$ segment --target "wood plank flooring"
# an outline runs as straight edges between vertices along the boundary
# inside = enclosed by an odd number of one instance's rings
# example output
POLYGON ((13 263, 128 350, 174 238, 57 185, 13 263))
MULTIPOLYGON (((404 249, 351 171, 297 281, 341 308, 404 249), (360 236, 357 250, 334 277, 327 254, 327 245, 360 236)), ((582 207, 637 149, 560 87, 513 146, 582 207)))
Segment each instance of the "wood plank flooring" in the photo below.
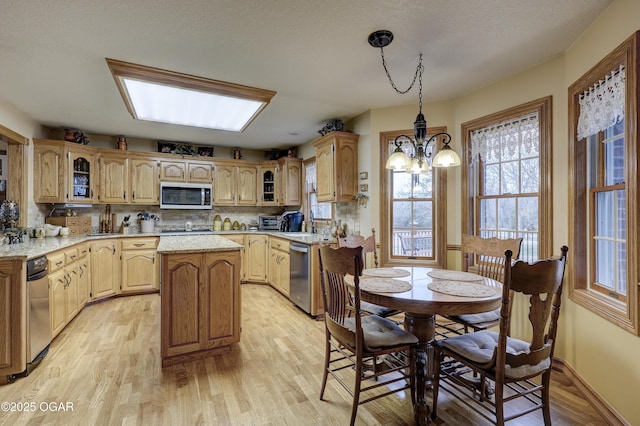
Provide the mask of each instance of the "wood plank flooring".
MULTIPOLYGON (((54 341, 46 358, 29 376, 0 387, 0 402, 6 401, 29 404, 24 412, 0 412, 0 424, 13 425, 329 425, 347 425, 350 417, 351 397, 329 377, 324 401, 318 400, 324 353, 324 324, 312 319, 268 286, 244 284, 242 288, 242 338, 228 353, 186 364, 181 364, 162 369, 160 357, 160 298, 158 294, 117 298, 86 307, 54 341), (72 410, 54 411, 41 403, 72 403, 72 410)), ((560 374, 555 374, 552 388, 552 412, 554 425, 602 425, 606 424, 578 393, 560 374)), ((409 395, 403 392, 359 406, 356 425, 414 425, 409 395)), ((440 401, 438 426, 486 425, 445 393, 440 401)), ((540 414, 533 413, 508 425, 539 425, 543 422, 540 414)))

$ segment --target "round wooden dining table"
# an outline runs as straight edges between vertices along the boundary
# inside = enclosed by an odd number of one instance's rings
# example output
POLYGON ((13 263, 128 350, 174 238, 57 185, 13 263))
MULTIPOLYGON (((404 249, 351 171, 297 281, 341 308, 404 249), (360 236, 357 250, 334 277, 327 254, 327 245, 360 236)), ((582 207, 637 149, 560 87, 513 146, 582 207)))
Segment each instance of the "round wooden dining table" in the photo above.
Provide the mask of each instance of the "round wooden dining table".
POLYGON ((360 286, 361 300, 405 312, 404 328, 418 338, 419 344, 416 359, 416 402, 414 408, 416 424, 427 424, 429 415, 429 408, 426 402, 426 390, 433 373, 433 352, 431 344, 435 336, 435 315, 455 315, 480 313, 499 309, 501 302, 502 283, 478 275, 423 267, 394 267, 392 268, 378 268, 378 276, 375 276, 377 269, 365 270, 360 278, 360 286), (367 290, 367 280, 388 280, 390 285, 396 280, 406 281, 412 287, 405 291, 394 292, 393 289, 387 289, 383 292, 367 290), (432 290, 428 287, 442 286, 461 289, 463 294, 465 288, 475 289, 467 286, 479 284, 494 289, 494 293, 483 287, 480 295, 476 293, 472 297, 454 295, 432 290), (440 276, 435 279, 430 274, 440 276))

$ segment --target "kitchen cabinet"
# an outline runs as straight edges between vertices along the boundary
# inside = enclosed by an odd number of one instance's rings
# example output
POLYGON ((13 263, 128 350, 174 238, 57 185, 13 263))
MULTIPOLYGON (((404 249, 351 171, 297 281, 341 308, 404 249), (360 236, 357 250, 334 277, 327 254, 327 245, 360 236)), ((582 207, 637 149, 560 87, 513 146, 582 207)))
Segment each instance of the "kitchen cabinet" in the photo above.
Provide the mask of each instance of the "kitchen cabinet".
POLYGON ((345 132, 331 132, 311 143, 316 149, 316 178, 317 186, 316 190, 318 202, 344 202, 353 201, 355 196, 358 192, 358 161, 357 146, 359 135, 345 132))
POLYGON ((0 306, 4 307, 0 311, 0 336, 4 336, 0 345, 0 376, 10 376, 26 370, 26 340, 27 332, 26 328, 27 318, 27 312, 25 262, 21 260, 1 260, 0 265, 0 306))
POLYGON ((120 277, 120 265, 118 244, 118 240, 114 239, 106 239, 92 241, 89 246, 91 269, 91 301, 111 296, 118 294, 120 277))
POLYGON ((101 154, 98 159, 99 173, 99 182, 98 201, 102 203, 124 204, 129 202, 130 191, 128 194, 129 182, 129 167, 128 158, 119 152, 112 154, 101 154))
POLYGON ((275 162, 271 162, 270 164, 261 164, 258 168, 258 187, 257 204, 263 206, 275 206, 279 205, 279 172, 278 174, 279 168, 275 162))
POLYGON ((161 294, 161 354, 163 367, 188 360, 212 354, 240 340, 240 251, 230 251, 171 253, 162 255, 162 274, 163 290, 161 294))
POLYGON ((82 243, 77 246, 78 252, 77 268, 78 272, 78 307, 80 311, 83 308, 89 300, 91 283, 90 278, 91 272, 91 268, 89 252, 89 247, 87 243, 82 243))
POLYGON ((94 203, 97 197, 96 188, 96 181, 97 171, 95 167, 95 148, 93 148, 62 141, 34 139, 34 201, 44 203, 62 203, 66 202, 85 203, 94 203))
POLYGON ((213 192, 214 194, 213 205, 240 205, 255 206, 257 203, 257 166, 249 162, 242 162, 238 165, 239 160, 232 160, 229 162, 222 160, 217 160, 214 167, 214 175, 213 192))
POLYGON ((175 160, 160 160, 160 180, 163 181, 181 182, 202 183, 212 183, 213 173, 213 163, 209 161, 175 160))
POLYGON ((158 289, 159 262, 156 261, 156 249, 159 238, 125 238, 120 241, 121 246, 120 250, 121 254, 121 284, 120 289, 122 294, 154 291, 158 289))
POLYGON ((82 299, 87 300, 80 293, 80 284, 78 259, 79 253, 77 245, 76 246, 55 252, 48 255, 49 269, 49 309, 51 328, 51 339, 55 338, 64 328, 80 311, 84 305, 80 303, 82 299))
POLYGON ((159 161, 154 159, 136 158, 130 159, 130 184, 131 202, 136 204, 153 205, 159 205, 159 161))
MULTIPOLYGON (((246 245, 245 240, 246 239, 245 234, 237 234, 233 235, 225 234, 224 237, 236 243, 244 246, 246 245)), ((240 252, 241 254, 240 259, 241 257, 241 265, 240 267, 241 275, 240 279, 243 283, 246 279, 246 272, 245 272, 247 265, 245 257, 245 251, 244 247, 240 252)))
POLYGON ((290 264, 289 241, 272 237, 269 240, 269 255, 270 259, 269 264, 269 281, 271 285, 287 297, 289 297, 290 287, 290 264))
POLYGON ((280 172, 280 195, 279 204, 285 206, 298 206, 302 204, 302 159, 287 157, 283 157, 278 161, 280 172))
POLYGON ((90 234, 92 231, 92 221, 90 216, 73 216, 69 217, 65 216, 57 216, 53 217, 45 217, 45 223, 63 227, 69 227, 69 235, 79 235, 90 234))
POLYGON ((245 247, 246 271, 246 281, 266 283, 268 278, 267 259, 268 235, 255 235, 249 234, 246 239, 247 243, 245 247))

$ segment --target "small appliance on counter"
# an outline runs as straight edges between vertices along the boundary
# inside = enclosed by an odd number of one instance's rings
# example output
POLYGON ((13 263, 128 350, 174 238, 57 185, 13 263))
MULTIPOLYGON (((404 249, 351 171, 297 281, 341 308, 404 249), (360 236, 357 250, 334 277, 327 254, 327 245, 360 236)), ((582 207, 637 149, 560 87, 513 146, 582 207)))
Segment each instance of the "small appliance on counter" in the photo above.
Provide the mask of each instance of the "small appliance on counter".
POLYGON ((269 215, 259 215, 258 229, 261 231, 266 231, 270 230, 277 231, 279 230, 279 216, 269 215))
POLYGON ((303 219, 304 217, 302 213, 297 211, 289 211, 283 213, 280 218, 279 225, 279 230, 283 232, 301 232, 303 219))

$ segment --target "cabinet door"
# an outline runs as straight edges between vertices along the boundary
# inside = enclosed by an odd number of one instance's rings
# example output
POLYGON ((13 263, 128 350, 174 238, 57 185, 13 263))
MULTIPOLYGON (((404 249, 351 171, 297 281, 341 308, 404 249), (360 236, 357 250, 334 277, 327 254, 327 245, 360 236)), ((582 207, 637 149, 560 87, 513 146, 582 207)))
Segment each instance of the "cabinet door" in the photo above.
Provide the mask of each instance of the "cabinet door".
POLYGON ((67 197, 69 202, 88 203, 94 203, 97 195, 95 182, 97 174, 93 153, 85 152, 79 149, 69 149, 67 153, 68 161, 68 192, 67 197))
POLYGON ((301 181, 302 177, 302 160, 297 161, 294 159, 283 162, 281 178, 281 195, 280 204, 287 206, 302 205, 302 199, 301 181))
POLYGON ((65 201, 65 187, 66 171, 64 165, 64 147, 40 144, 34 141, 34 201, 42 203, 56 203, 65 201))
POLYGON ((78 309, 81 310, 86 304, 88 302, 90 290, 90 267, 89 256, 85 256, 85 257, 78 260, 78 309))
POLYGON ((278 266, 280 270, 279 277, 279 284, 280 290, 285 296, 289 297, 290 291, 290 257, 289 253, 285 252, 280 252, 280 257, 279 261, 278 266))
POLYGON ((26 285, 24 272, 25 260, 2 260, 0 264, 0 307, 0 334, 3 338, 0 347, 0 375, 4 376, 18 373, 24 371, 26 367, 26 331, 25 327, 27 314, 25 299, 26 285))
POLYGON ((279 288, 279 284, 280 278, 279 276, 280 272, 280 268, 278 267, 279 257, 279 251, 271 247, 269 250, 268 275, 268 281, 270 285, 276 288, 279 288))
POLYGON ((65 295, 65 322, 68 323, 79 313, 79 280, 77 262, 74 263, 65 267, 65 278, 66 282, 65 295))
POLYGON ((278 166, 274 165, 261 165, 258 170, 258 188, 257 205, 278 205, 279 201, 278 194, 279 186, 278 173, 277 175, 278 166))
POLYGON ((214 196, 213 205, 235 205, 235 166, 219 165, 215 165, 215 174, 213 186, 214 190, 214 196))
POLYGON ((199 281, 202 275, 202 256, 195 253, 162 255, 162 278, 163 282, 161 296, 161 310, 163 314, 161 321, 161 354, 162 358, 194 352, 201 349, 200 332, 201 314, 200 309, 200 286, 199 281))
POLYGON ((198 162, 188 161, 188 181, 195 183, 211 183, 213 176, 213 164, 210 162, 198 162))
POLYGON ((156 290, 158 287, 158 270, 156 262, 156 249, 150 250, 123 250, 121 255, 122 261, 122 280, 121 289, 122 293, 126 293, 148 291, 156 290))
POLYGON ((94 242, 90 244, 91 273, 91 300, 99 299, 117 294, 119 278, 119 263, 116 256, 117 248, 115 240, 103 240, 94 242))
POLYGON ((335 162, 334 166, 335 178, 334 188, 335 192, 335 201, 344 202, 352 201, 354 197, 358 192, 358 185, 357 181, 358 177, 358 164, 357 141, 351 140, 338 139, 335 148, 335 162))
POLYGON ((204 273, 206 277, 203 282, 201 292, 205 297, 201 304, 202 309, 201 316, 202 326, 201 345, 202 349, 210 349, 235 343, 240 340, 240 254, 237 250, 229 252, 211 252, 204 255, 204 273))
POLYGON ((316 184, 317 200, 320 202, 333 201, 335 195, 334 180, 333 144, 327 144, 316 149, 316 184))
POLYGON ((255 206, 257 202, 257 168, 254 166, 238 166, 237 171, 236 191, 237 193, 237 205, 248 205, 255 206))
MULTIPOLYGON (((240 251, 241 255, 240 257, 241 273, 241 278, 240 276, 241 281, 246 281, 246 264, 247 266, 246 259, 245 250, 244 248, 240 251)), ((245 246, 245 235, 224 235, 224 237, 228 239, 241 245, 245 246)))
POLYGON ((262 282, 267 282, 267 235, 249 235, 247 238, 247 243, 245 255, 247 263, 246 275, 247 281, 262 282))
POLYGON ((66 274, 64 268, 48 275, 49 283, 49 303, 50 309, 51 337, 52 339, 59 334, 59 332, 66 326, 66 314, 65 309, 66 305, 65 294, 65 289, 67 282, 66 274))
POLYGON ((105 156, 100 157, 99 164, 100 171, 99 194, 99 202, 106 203, 116 203, 120 204, 128 202, 130 193, 128 193, 129 181, 128 159, 120 155, 116 156, 105 156))
POLYGON ((131 202, 136 204, 155 205, 159 205, 159 163, 155 160, 135 159, 131 159, 130 163, 131 197, 131 202))
POLYGON ((160 162, 160 180, 163 181, 186 182, 186 162, 184 161, 171 160, 171 161, 164 160, 160 162))

